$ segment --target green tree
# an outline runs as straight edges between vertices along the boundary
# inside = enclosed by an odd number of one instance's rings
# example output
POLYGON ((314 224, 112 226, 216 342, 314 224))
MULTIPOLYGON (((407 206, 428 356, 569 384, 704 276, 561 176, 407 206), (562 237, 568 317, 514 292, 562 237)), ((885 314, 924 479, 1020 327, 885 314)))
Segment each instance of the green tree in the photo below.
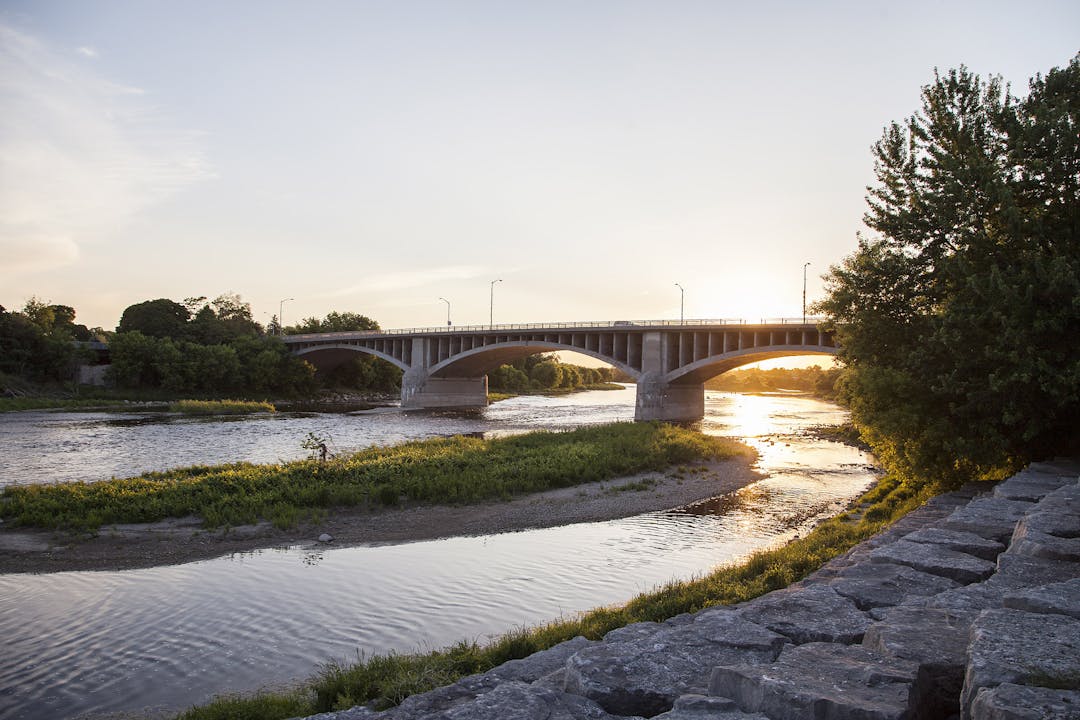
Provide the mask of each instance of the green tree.
POLYGON ((1080 58, 1031 81, 1027 98, 1017 99, 995 78, 984 82, 964 68, 939 75, 922 92, 922 108, 904 123, 891 123, 874 147, 876 183, 870 187, 865 222, 874 235, 860 238, 857 250, 827 274, 828 297, 818 306, 836 330, 845 369, 839 385, 855 420, 882 460, 913 477, 948 480, 1002 475, 1029 459, 1075 447, 1080 420, 1080 354, 1075 350, 1080 324, 1080 158, 1076 128, 1080 126, 1080 58))
POLYGON ((359 331, 377 331, 381 329, 378 323, 369 317, 356 313, 331 311, 321 320, 313 317, 305 318, 297 324, 286 328, 286 334, 318 333, 359 331))
POLYGON ((137 331, 146 336, 161 338, 167 337, 180 338, 185 336, 190 313, 187 308, 171 300, 162 298, 138 303, 130 306, 124 310, 117 328, 118 333, 137 331))

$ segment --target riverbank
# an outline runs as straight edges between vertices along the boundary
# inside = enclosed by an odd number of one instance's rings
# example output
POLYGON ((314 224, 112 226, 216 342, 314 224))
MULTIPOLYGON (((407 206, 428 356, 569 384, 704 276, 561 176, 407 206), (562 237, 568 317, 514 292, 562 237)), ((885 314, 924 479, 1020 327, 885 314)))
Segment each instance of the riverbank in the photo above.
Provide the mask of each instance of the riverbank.
MULTIPOLYGON (((538 710, 528 717, 594 718, 651 717, 675 720, 721 717, 943 718, 1075 718, 1080 696, 1080 618, 1080 550, 1073 535, 1080 514, 1080 467, 1075 460, 1036 464, 996 486, 982 483, 938 496, 794 584, 751 600, 613 629, 599 638, 585 633, 518 660, 488 668, 440 688, 413 696, 384 713, 363 706, 316 716, 320 720, 434 720, 451 716, 459 720, 516 716, 518 707, 538 710)), ((185 720, 224 716, 192 710, 185 720)))
POLYGON ((318 538, 324 533, 333 537, 332 546, 419 541, 466 535, 478 535, 614 519, 686 505, 733 491, 761 477, 751 469, 755 457, 749 453, 726 460, 688 463, 661 471, 651 471, 537 493, 510 500, 467 505, 421 505, 399 508, 330 510, 317 522, 302 522, 289 529, 275 528, 269 521, 207 531, 198 518, 169 519, 151 523, 107 525, 92 533, 10 528, 0 525, 0 573, 36 573, 81 570, 120 570, 176 564, 269 548, 296 545, 320 546, 318 538))

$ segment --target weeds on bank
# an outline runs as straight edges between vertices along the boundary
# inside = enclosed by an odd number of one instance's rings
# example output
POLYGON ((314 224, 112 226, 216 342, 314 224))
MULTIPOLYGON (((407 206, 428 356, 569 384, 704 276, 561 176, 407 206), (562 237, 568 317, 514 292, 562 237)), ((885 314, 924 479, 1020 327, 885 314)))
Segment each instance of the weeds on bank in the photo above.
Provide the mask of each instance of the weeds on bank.
POLYGON ((268 402, 233 400, 179 400, 169 404, 169 411, 192 415, 246 414, 260 412, 276 412, 275 406, 268 402))
MULTIPOLYGON (((738 603, 792 584, 927 501, 933 491, 916 490, 887 475, 858 500, 849 511, 821 523, 805 536, 776 549, 758 552, 740 564, 719 568, 705 577, 668 584, 656 590, 639 595, 623 606, 604 607, 538 627, 516 629, 483 646, 466 641, 442 650, 427 653, 378 655, 350 664, 329 664, 311 680, 308 688, 284 696, 290 698, 306 698, 307 707, 289 712, 299 715, 345 709, 362 703, 378 709, 394 706, 408 696, 449 684, 463 677, 488 670, 512 659, 522 658, 580 635, 597 640, 609 631, 640 621, 659 621, 712 606, 738 603)), ((289 713, 271 714, 267 709, 271 693, 250 696, 252 710, 248 711, 239 698, 232 697, 200 707, 181 715, 179 720, 224 720, 228 718, 288 718, 289 713)))
POLYGON ((171 517, 200 516, 208 527, 249 524, 264 518, 286 528, 308 511, 317 508, 394 506, 404 503, 463 504, 603 480, 703 458, 727 458, 750 451, 736 442, 661 423, 621 423, 562 432, 539 432, 488 440, 458 436, 412 442, 390 447, 376 447, 325 462, 307 460, 261 465, 247 463, 183 468, 112 481, 10 486, 0 493, 0 516, 10 525, 91 530, 110 523, 151 522, 171 517))

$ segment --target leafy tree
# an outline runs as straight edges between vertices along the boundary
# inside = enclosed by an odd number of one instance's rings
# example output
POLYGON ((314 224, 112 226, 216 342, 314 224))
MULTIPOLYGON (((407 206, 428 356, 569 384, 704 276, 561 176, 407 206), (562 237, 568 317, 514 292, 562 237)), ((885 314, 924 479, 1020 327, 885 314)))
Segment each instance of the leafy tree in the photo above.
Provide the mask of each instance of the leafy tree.
POLYGON ((377 322, 366 316, 357 313, 332 311, 322 320, 312 317, 306 318, 297 324, 286 328, 286 334, 318 333, 359 331, 377 331, 382 330, 377 322))
POLYGON ((171 300, 163 298, 141 302, 130 306, 124 310, 117 328, 117 333, 123 333, 136 331, 147 336, 161 338, 169 337, 174 338, 184 337, 186 333, 186 326, 191 315, 188 309, 182 305, 171 300))
POLYGON ((563 376, 563 369, 556 360, 545 360, 535 365, 530 372, 530 379, 537 388, 544 389, 559 387, 563 376))
POLYGON ((903 123, 892 123, 874 146, 876 184, 870 187, 865 222, 874 235, 860 238, 857 250, 827 274, 828 296, 818 306, 836 330, 845 369, 840 383, 855 420, 881 459, 912 477, 958 481, 965 478, 1001 476, 1031 458, 1075 448, 1080 420, 1080 355, 1075 349, 1080 325, 1080 70, 1080 55, 1066 67, 1032 79, 1026 99, 1016 99, 996 77, 984 82, 964 68, 939 75, 922 92, 922 109, 903 123))

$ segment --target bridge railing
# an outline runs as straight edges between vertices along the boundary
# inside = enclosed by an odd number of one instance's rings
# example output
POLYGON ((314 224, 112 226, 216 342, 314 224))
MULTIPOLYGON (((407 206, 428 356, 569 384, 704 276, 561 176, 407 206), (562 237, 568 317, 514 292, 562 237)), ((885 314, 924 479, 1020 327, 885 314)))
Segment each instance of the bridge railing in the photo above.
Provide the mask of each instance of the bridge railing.
POLYGON ((510 331, 577 329, 641 329, 683 327, 688 328, 745 326, 750 325, 791 325, 814 324, 822 322, 824 317, 763 318, 757 323, 743 319, 713 319, 606 321, 590 321, 485 325, 447 326, 390 329, 377 331, 353 331, 322 333, 291 334, 283 337, 287 341, 323 340, 338 337, 355 338, 359 336, 371 336, 418 335, 472 332, 496 333, 510 331))

